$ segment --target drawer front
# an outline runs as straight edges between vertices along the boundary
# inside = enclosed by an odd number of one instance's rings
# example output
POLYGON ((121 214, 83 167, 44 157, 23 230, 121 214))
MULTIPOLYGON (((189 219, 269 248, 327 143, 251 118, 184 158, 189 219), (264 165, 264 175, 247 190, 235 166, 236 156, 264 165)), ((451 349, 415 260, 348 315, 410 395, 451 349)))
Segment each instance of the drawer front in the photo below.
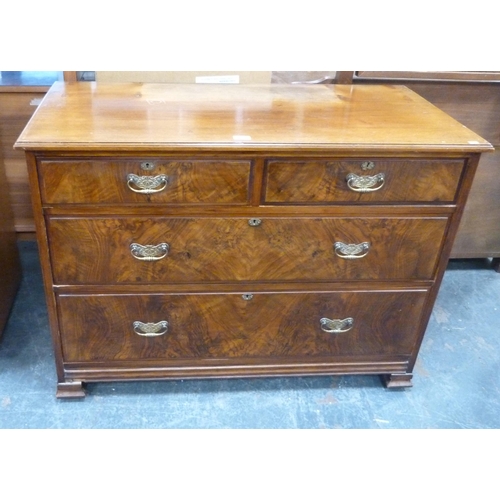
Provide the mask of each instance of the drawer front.
POLYGON ((269 293, 255 294, 250 298, 241 294, 156 295, 114 295, 82 296, 62 295, 58 299, 63 355, 65 362, 108 361, 207 359, 230 359, 275 358, 349 356, 408 355, 413 351, 426 295, 425 291, 390 292, 269 293))
POLYGON ((199 283, 248 280, 273 281, 393 280, 432 279, 448 223, 448 218, 269 218, 257 219, 235 218, 144 218, 124 217, 115 219, 99 218, 48 218, 48 225, 54 281, 59 284, 99 283, 199 283))
POLYGON ((264 199, 265 203, 276 203, 283 204, 298 203, 305 204, 347 202, 364 203, 387 202, 454 202, 464 164, 463 160, 447 160, 380 159, 364 160, 338 160, 284 161, 276 160, 268 161, 266 167, 266 185, 264 199))
POLYGON ((91 159, 69 161, 43 160, 39 162, 40 183, 43 203, 50 204, 109 204, 132 203, 164 204, 246 204, 249 196, 250 161, 198 160, 172 160, 154 159, 146 160, 134 159, 120 160, 91 159))

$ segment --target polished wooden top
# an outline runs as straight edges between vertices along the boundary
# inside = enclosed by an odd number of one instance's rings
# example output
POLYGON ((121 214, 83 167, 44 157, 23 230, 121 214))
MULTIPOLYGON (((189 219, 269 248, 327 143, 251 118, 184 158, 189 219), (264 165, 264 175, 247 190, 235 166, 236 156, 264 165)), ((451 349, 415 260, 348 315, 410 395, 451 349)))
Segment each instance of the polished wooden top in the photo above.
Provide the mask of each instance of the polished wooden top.
POLYGON ((77 151, 82 149, 106 151, 135 150, 162 150, 259 151, 263 152, 300 150, 313 151, 407 151, 480 152, 492 149, 489 143, 405 87, 385 85, 222 85, 200 84, 103 84, 94 82, 78 83, 57 82, 52 87, 17 141, 15 147, 25 149, 77 151))

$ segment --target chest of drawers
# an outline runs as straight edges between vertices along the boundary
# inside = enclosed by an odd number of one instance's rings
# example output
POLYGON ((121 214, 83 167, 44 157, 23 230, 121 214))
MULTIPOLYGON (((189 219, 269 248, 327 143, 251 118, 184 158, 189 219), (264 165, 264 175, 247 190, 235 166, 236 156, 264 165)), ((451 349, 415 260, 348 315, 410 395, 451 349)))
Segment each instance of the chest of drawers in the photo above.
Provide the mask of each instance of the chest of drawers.
POLYGON ((217 86, 132 84, 58 83, 53 86, 15 145, 26 151, 49 314, 56 357, 58 397, 84 397, 84 384, 97 381, 206 377, 353 374, 380 374, 388 387, 410 387, 414 366, 480 154, 492 149, 490 144, 402 86, 217 86))

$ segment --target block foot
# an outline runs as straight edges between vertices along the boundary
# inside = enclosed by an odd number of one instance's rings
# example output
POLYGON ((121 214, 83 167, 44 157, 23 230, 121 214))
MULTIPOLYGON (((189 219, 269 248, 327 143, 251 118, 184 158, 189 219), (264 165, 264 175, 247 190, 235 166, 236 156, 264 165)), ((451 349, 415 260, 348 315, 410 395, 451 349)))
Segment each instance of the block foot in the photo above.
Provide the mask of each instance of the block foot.
POLYGON ((71 381, 69 382, 62 382, 57 384, 56 398, 83 398, 87 395, 82 381, 71 381))
POLYGON ((390 374, 382 375, 381 377, 385 387, 392 389, 393 388, 408 388, 413 386, 412 381, 413 374, 409 373, 403 374, 390 374))
POLYGON ((500 258, 493 258, 492 261, 492 267, 495 271, 500 273, 500 258))

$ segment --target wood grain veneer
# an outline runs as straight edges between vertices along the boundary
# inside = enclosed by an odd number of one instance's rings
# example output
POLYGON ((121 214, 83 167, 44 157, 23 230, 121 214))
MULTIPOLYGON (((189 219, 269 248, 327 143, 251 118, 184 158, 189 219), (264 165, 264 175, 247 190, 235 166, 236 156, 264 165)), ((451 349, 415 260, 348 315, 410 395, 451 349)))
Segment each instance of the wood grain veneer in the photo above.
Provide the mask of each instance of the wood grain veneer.
POLYGON ((156 359, 163 366, 175 365, 172 360, 200 359, 225 360, 237 360, 252 364, 262 363, 264 357, 271 365, 277 358, 286 359, 315 357, 328 359, 332 356, 356 356, 409 355, 414 347, 415 337, 415 325, 419 323, 425 298, 425 291, 394 292, 306 293, 259 294, 251 300, 242 300, 239 294, 108 296, 64 296, 60 297, 61 323, 64 357, 69 362, 96 361, 136 361, 156 359), (134 319, 148 317, 154 322, 169 318, 168 335, 143 339, 135 333, 132 324, 134 319), (356 317, 355 325, 348 335, 325 334, 319 326, 319 319, 326 316, 336 317, 340 315, 356 317), (319 327, 311 331, 311 323, 319 327))
POLYGON ((54 282, 59 284, 106 283, 202 283, 226 281, 277 281, 396 280, 432 280, 449 221, 448 217, 430 218, 419 217, 385 218, 263 217, 258 227, 249 226, 249 218, 190 218, 130 218, 66 218, 50 217, 47 229, 51 245, 51 253, 54 282), (156 262, 137 260, 129 247, 135 243, 146 245, 169 244, 167 255, 156 262), (334 246, 337 242, 352 244, 367 242, 370 246, 366 256, 358 261, 346 260, 335 253, 334 246))

